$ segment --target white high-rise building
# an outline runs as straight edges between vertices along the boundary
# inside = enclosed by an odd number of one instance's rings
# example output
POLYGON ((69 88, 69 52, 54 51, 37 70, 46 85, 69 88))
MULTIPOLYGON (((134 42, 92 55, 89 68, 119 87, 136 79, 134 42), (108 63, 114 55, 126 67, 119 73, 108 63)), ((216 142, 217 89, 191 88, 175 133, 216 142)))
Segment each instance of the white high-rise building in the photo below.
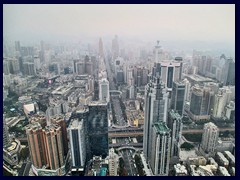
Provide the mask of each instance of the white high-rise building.
POLYGON ((173 85, 173 81, 179 81, 181 79, 181 75, 182 69, 181 71, 182 65, 181 67, 181 62, 177 61, 161 61, 161 75, 162 81, 167 85, 165 86, 171 90, 173 85))
POLYGON ((134 86, 130 86, 129 89, 129 99, 135 99, 134 92, 134 86))
POLYGON ((149 158, 149 163, 151 167, 152 171, 155 176, 167 176, 169 172, 170 155, 171 151, 171 131, 167 126, 165 122, 157 122, 159 123, 155 123, 152 128, 153 129, 152 134, 152 140, 151 155, 149 158))
POLYGON ((109 82, 108 80, 104 78, 105 79, 101 79, 99 83, 99 99, 100 101, 104 101, 109 102, 110 98, 109 91, 109 82))
POLYGON ((118 165, 119 163, 118 159, 119 159, 118 155, 115 153, 113 148, 109 149, 109 175, 112 176, 117 176, 118 165))
POLYGON ((155 46, 153 51, 154 55, 154 58, 155 62, 161 62, 163 59, 163 51, 160 45, 159 44, 160 41, 157 41, 157 45, 155 46))
POLYGON ((217 118, 221 118, 223 114, 224 109, 226 102, 226 94, 224 92, 220 91, 219 90, 218 94, 215 95, 214 101, 213 116, 213 117, 217 118))
POLYGON ((185 100, 184 99, 185 103, 190 101, 190 94, 191 86, 190 82, 186 79, 184 79, 183 82, 185 85, 185 96, 184 94, 185 100))
POLYGON ((78 119, 73 119, 68 129, 69 138, 70 144, 70 148, 72 163, 72 168, 78 168, 81 172, 84 168, 86 159, 86 144, 85 133, 84 124, 84 120, 79 121, 78 119))
POLYGON ((168 93, 164 83, 161 80, 160 76, 160 72, 161 68, 160 63, 156 63, 154 69, 150 78, 150 82, 146 85, 145 89, 145 93, 144 122, 144 126, 143 147, 143 151, 145 156, 148 162, 151 156, 152 142, 152 127, 154 123, 159 122, 167 122, 168 101, 169 93, 168 93))
POLYGON ((202 137, 201 148, 205 151, 211 153, 209 152, 214 152, 215 150, 216 145, 218 140, 219 135, 219 131, 218 127, 213 123, 211 122, 204 124, 204 131, 202 137))

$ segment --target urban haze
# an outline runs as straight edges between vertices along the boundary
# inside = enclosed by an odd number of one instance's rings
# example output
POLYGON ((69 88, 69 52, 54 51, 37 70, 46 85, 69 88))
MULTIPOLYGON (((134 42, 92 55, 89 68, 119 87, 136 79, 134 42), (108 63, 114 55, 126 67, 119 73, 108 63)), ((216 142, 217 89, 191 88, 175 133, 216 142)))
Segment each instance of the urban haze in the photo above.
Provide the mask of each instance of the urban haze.
POLYGON ((235 5, 229 4, 114 4, 46 4, 3 4, 3 172, 4 176, 235 176, 235 5))

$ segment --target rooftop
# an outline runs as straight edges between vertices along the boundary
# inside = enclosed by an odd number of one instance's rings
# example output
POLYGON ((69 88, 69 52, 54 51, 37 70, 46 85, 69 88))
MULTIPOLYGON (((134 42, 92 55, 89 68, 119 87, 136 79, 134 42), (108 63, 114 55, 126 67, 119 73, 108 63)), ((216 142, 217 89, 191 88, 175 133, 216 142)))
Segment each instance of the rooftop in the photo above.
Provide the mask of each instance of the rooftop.
POLYGON ((167 126, 165 122, 158 122, 154 124, 154 128, 156 129, 157 133, 169 133, 170 131, 170 130, 167 126))

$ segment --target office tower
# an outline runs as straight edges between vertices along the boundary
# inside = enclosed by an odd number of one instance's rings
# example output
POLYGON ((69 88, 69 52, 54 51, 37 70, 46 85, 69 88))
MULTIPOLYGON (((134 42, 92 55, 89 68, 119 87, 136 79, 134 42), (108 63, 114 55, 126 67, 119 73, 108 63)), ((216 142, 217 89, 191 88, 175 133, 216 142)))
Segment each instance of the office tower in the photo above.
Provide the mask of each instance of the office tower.
POLYGON ((19 63, 17 59, 13 58, 15 59, 8 59, 9 65, 9 70, 11 74, 18 74, 20 71, 19 63))
POLYGON ((209 119, 212 108, 211 106, 213 101, 214 93, 209 87, 201 87, 198 85, 196 85, 192 87, 191 99, 190 106, 190 112, 189 114, 190 118, 194 120, 209 119))
POLYGON ((21 52, 21 50, 20 41, 15 41, 15 51, 21 52))
POLYGON ((107 156, 108 152, 108 109, 107 102, 92 101, 89 105, 88 127, 88 131, 90 148, 90 155, 93 156, 93 155, 100 156, 100 155, 104 158, 107 156))
POLYGON ((225 76, 224 81, 224 85, 235 85, 235 63, 232 58, 228 59, 227 59, 225 64, 225 68, 223 69, 225 69, 224 76, 225 76))
POLYGON ((64 155, 63 144, 61 127, 56 124, 52 124, 47 126, 46 126, 44 130, 43 129, 45 143, 46 147, 46 156, 47 154, 49 168, 52 170, 56 170, 59 169, 58 174, 59 175, 65 174, 64 173, 60 171, 60 168, 65 165, 64 155))
POLYGON ((34 63, 29 62, 25 62, 24 64, 23 62, 24 71, 24 75, 34 76, 36 74, 36 70, 34 64, 34 63))
POLYGON ((81 60, 77 59, 74 59, 72 62, 73 67, 72 70, 73 68, 73 73, 76 74, 77 72, 77 63, 81 60))
POLYGON ((185 100, 184 98, 185 103, 190 101, 190 95, 191 85, 189 81, 185 78, 182 82, 185 84, 185 96, 184 94, 185 100))
POLYGON ((38 122, 33 122, 35 123, 28 124, 26 127, 26 132, 28 143, 30 154, 32 164, 37 168, 41 168, 45 165, 47 164, 48 160, 47 153, 45 147, 45 140, 43 130, 41 126, 38 122))
POLYGON ((80 170, 80 171, 84 170, 86 159, 86 140, 85 138, 86 134, 84 126, 84 123, 87 123, 82 119, 83 120, 79 120, 75 118, 71 122, 68 129, 70 145, 70 149, 72 162, 72 168, 76 168, 80 170))
POLYGON ((50 64, 49 67, 49 71, 51 72, 55 72, 56 75, 60 75, 61 71, 60 67, 60 63, 56 62, 54 62, 50 64))
POLYGON ((171 157, 175 156, 179 157, 180 147, 180 142, 182 134, 182 128, 183 126, 182 121, 182 117, 178 114, 179 113, 173 110, 170 110, 168 114, 168 126, 171 130, 171 157))
POLYGON ((133 72, 133 68, 131 67, 130 66, 127 70, 127 82, 128 86, 130 86, 134 85, 134 79, 133 72))
POLYGON ((114 61, 119 55, 119 50, 118 37, 116 34, 114 38, 112 41, 112 55, 114 61))
POLYGON ((137 87, 144 86, 146 85, 148 81, 147 82, 148 72, 149 70, 142 66, 138 66, 134 68, 134 74, 135 84, 137 87))
POLYGON ((3 72, 5 75, 9 75, 10 71, 9 66, 9 62, 8 61, 4 59, 3 62, 3 72))
POLYGON ((5 114, 4 116, 3 114, 3 147, 6 147, 9 143, 10 141, 8 128, 6 124, 5 114))
POLYGON ((118 166, 118 162, 119 164, 118 159, 119 158, 118 155, 114 152, 114 148, 110 148, 112 149, 109 149, 109 163, 108 161, 109 167, 109 175, 111 176, 115 176, 119 175, 117 174, 118 166))
POLYGON ((205 152, 210 153, 215 151, 215 148, 218 140, 219 134, 219 130, 218 128, 214 123, 210 122, 205 124, 204 125, 204 131, 202 136, 201 147, 205 152))
POLYGON ((172 94, 171 99, 171 109, 173 109, 177 111, 180 116, 183 116, 184 110, 185 91, 186 86, 185 85, 183 82, 176 81, 178 82, 173 82, 172 94))
POLYGON ((107 79, 101 79, 99 83, 99 101, 104 101, 109 102, 110 98, 109 91, 109 83, 107 79))
POLYGON ((92 75, 93 75, 93 65, 92 60, 91 62, 90 60, 86 62, 85 65, 85 74, 92 75))
POLYGON ((149 160, 152 171, 155 176, 167 176, 169 171, 170 156, 171 148, 170 150, 171 144, 171 131, 167 126, 165 122, 157 122, 156 124, 155 122, 152 128, 152 145, 150 151, 151 152, 150 155, 149 160))
POLYGON ((226 104, 227 100, 226 98, 227 98, 225 93, 223 91, 219 90, 217 95, 216 93, 215 95, 214 102, 213 113, 214 114, 212 114, 214 118, 221 118, 223 115, 224 108, 226 104))
POLYGON ((164 60, 163 57, 163 51, 160 45, 159 46, 160 41, 158 39, 157 44, 154 49, 153 51, 154 55, 154 61, 159 63, 160 62, 163 60, 164 60))
POLYGON ((85 63, 82 61, 78 62, 76 64, 76 72, 78 75, 82 75, 85 74, 85 63))
POLYGON ((121 69, 117 71, 116 74, 116 82, 119 84, 123 84, 124 82, 124 73, 122 69, 121 69))
POLYGON ((143 151, 146 157, 147 161, 149 160, 152 146, 151 143, 153 142, 152 139, 152 127, 154 123, 159 122, 167 122, 168 101, 168 97, 169 95, 166 88, 165 89, 165 84, 161 81, 160 74, 161 67, 160 63, 156 63, 153 69, 152 74, 150 81, 145 87, 145 93, 144 122, 144 126, 143 147, 143 151))
POLYGON ((230 101, 230 103, 226 106, 225 111, 225 117, 228 119, 235 119, 235 102, 234 101, 230 101))
POLYGON ((104 57, 104 53, 103 46, 102 38, 100 38, 99 41, 99 52, 98 52, 100 57, 103 58, 104 57))
POLYGON ((130 86, 129 89, 129 99, 135 99, 135 97, 134 86, 130 86))
POLYGON ((24 73, 24 66, 23 65, 24 61, 23 57, 19 56, 21 57, 18 57, 19 65, 20 72, 24 73))
POLYGON ((180 74, 179 77, 180 75, 179 79, 182 80, 182 74, 183 62, 183 58, 181 57, 175 57, 174 61, 175 59, 175 61, 180 63, 180 74))
POLYGON ((68 152, 68 145, 67 132, 67 128, 66 128, 67 126, 63 116, 59 115, 56 116, 50 119, 51 123, 59 125, 61 127, 62 135, 63 144, 64 154, 66 156, 68 152))
POLYGON ((181 79, 181 75, 182 69, 181 62, 177 61, 162 61, 161 64, 161 73, 162 81, 167 85, 165 86, 171 90, 173 81, 179 81, 181 79))
POLYGON ((89 138, 88 133, 88 121, 89 111, 89 107, 87 106, 77 106, 77 108, 72 112, 71 119, 78 119, 78 121, 83 121, 83 127, 85 132, 85 136, 86 152, 86 161, 88 161, 92 158, 90 150, 89 138))

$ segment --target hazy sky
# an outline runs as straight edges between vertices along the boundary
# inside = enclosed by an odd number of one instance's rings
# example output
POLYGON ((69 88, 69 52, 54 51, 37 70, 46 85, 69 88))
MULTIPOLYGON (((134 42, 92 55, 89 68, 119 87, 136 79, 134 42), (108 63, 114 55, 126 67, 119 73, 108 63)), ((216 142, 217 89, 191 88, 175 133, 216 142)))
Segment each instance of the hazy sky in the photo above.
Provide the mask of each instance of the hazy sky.
POLYGON ((92 36, 96 37, 105 36, 114 36, 116 33, 119 37, 124 36, 129 37, 133 36, 143 39, 156 39, 186 41, 226 42, 234 46, 235 42, 235 5, 209 5, 171 5, 173 4, 166 5, 162 4, 150 5, 65 5, 8 5, 3 5, 3 28, 4 38, 15 40, 45 39, 58 38, 80 38, 83 36, 92 36))

